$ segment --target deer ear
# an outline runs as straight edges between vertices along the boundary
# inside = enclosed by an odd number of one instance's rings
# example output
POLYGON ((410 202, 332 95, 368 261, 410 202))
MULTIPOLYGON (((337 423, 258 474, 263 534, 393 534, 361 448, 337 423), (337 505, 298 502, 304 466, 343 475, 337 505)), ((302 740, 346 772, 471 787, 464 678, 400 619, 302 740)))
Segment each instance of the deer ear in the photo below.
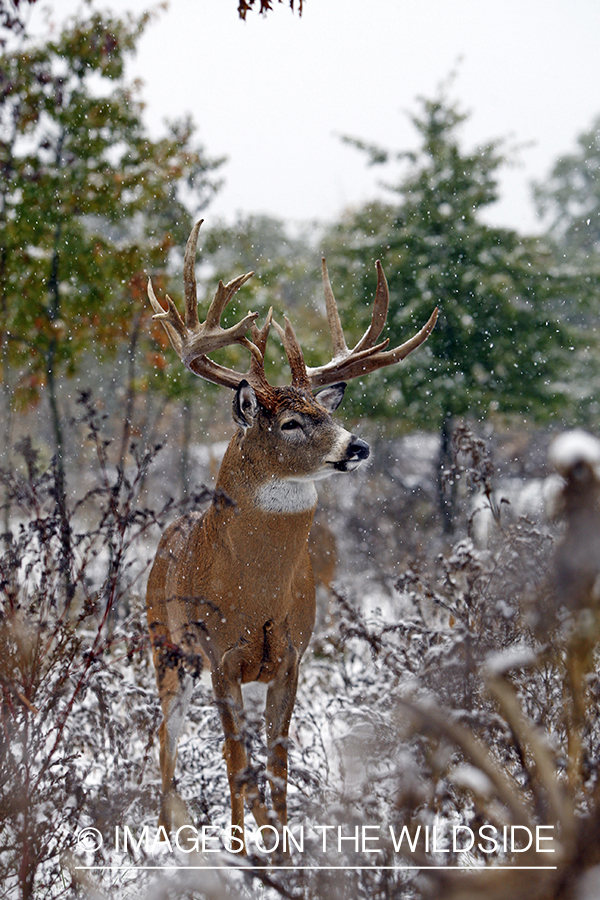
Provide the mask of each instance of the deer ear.
POLYGON ((346 386, 346 382, 340 382, 324 389, 318 392, 315 396, 318 402, 323 406, 331 413, 336 410, 342 401, 346 386))
POLYGON ((233 415, 234 421, 244 429, 249 427, 255 422, 258 411, 258 401, 255 392, 249 383, 244 379, 239 384, 234 397, 233 404, 233 415))

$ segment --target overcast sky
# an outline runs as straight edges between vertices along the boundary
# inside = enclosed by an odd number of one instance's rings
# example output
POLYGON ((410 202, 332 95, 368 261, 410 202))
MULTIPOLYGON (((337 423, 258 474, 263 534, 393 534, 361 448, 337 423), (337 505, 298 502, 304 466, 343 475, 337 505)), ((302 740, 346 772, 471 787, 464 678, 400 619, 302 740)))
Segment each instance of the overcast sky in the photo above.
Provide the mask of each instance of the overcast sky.
MULTIPOLYGON (((576 138, 600 112, 600 0, 306 0, 301 19, 282 2, 265 18, 252 11, 244 23, 237 16, 237 0, 172 0, 146 32, 129 74, 143 78, 148 124, 157 133, 164 119, 191 112, 208 153, 229 157, 222 171, 227 184, 206 213, 207 220, 219 214, 231 221, 237 213, 264 212, 292 221, 333 219, 343 209, 382 193, 376 183, 387 174, 381 167, 367 169, 363 155, 338 140, 344 133, 397 149, 411 149, 417 141, 409 116, 418 110, 417 96, 432 96, 454 68, 458 72, 450 93, 471 116, 463 131, 466 149, 504 135, 511 145, 525 145, 518 153, 519 165, 504 172, 501 201, 488 218, 523 231, 538 228, 530 195, 531 179, 544 179, 558 156, 573 150, 576 138)), ((53 0, 49 7, 55 19, 78 7, 75 0, 53 0)), ((151 5, 145 0, 119 0, 111 8, 140 11, 151 5)), ((43 22, 42 0, 34 10, 37 26, 43 22)))

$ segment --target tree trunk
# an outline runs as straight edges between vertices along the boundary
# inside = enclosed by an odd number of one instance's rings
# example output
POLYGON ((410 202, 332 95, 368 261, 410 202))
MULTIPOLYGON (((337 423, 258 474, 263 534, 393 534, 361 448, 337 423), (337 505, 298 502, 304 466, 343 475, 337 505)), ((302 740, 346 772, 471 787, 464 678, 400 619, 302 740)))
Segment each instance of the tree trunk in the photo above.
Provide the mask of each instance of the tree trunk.
MULTIPOLYGON (((65 447, 63 426, 57 393, 56 376, 56 360, 58 345, 58 338, 55 331, 50 337, 46 362, 46 371, 50 412, 54 443, 54 464, 55 498, 60 527, 61 555, 60 567, 64 576, 67 607, 72 598, 73 588, 71 577, 72 545, 71 540, 71 529, 67 505, 67 492, 64 451, 65 447)), ((56 226, 50 275, 48 283, 49 304, 48 317, 52 327, 60 318, 59 249, 61 234, 61 223, 56 226)))
POLYGON ((192 397, 188 395, 183 399, 182 406, 182 442, 180 472, 180 493, 182 501, 188 496, 189 492, 190 464, 190 453, 192 422, 192 414, 193 408, 192 397))
POLYGON ((125 465, 126 456, 130 446, 131 435, 136 396, 135 379, 136 372, 135 367, 135 361, 137 346, 140 335, 142 315, 139 310, 135 315, 128 348, 128 366, 127 389, 124 420, 122 424, 122 430, 118 465, 122 470, 125 465))
POLYGON ((455 481, 452 477, 452 446, 453 424, 452 415, 447 412, 444 416, 440 436, 440 450, 438 459, 437 474, 438 505, 444 534, 452 534, 454 529, 456 494, 456 486, 455 481))
MULTIPOLYGON (((0 369, 2 380, 2 397, 0 413, 3 419, 0 449, 0 460, 3 468, 10 473, 12 469, 11 447, 12 427, 12 393, 10 377, 9 345, 10 335, 6 326, 8 319, 8 306, 7 247, 3 245, 0 249, 0 321, 3 327, 0 336, 0 369)), ((0 198, 0 221, 2 228, 6 228, 7 218, 7 197, 12 190, 11 177, 13 170, 13 149, 16 137, 16 123, 13 119, 12 134, 5 144, 7 156, 3 164, 0 198)), ((4 533, 9 532, 11 508, 8 484, 3 489, 2 520, 2 529, 4 533)))
MULTIPOLYGON (((1 398, 2 396, 0 414, 3 420, 2 425, 0 442, 0 464, 9 474, 12 470, 11 444, 12 436, 12 392, 10 380, 10 374, 8 336, 5 331, 0 337, 0 370, 2 375, 1 398)), ((10 493, 7 483, 3 489, 2 516, 2 530, 5 534, 9 531, 11 514, 10 493)), ((2 307, 3 321, 6 321, 4 299, 3 297, 2 307)))

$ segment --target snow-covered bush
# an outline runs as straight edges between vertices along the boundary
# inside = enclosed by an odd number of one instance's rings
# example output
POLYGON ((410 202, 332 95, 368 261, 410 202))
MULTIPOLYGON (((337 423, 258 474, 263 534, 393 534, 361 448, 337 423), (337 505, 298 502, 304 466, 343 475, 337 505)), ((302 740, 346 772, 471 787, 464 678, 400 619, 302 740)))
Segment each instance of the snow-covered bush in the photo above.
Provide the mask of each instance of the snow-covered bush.
POLYGON ((140 600, 147 561, 139 552, 152 528, 174 514, 176 504, 168 503, 158 514, 144 506, 140 489, 155 452, 135 452, 135 472, 129 480, 120 469, 111 473, 99 418, 89 396, 84 395, 80 423, 96 453, 96 485, 69 509, 70 534, 65 540, 64 517, 59 512, 55 470, 39 471, 36 452, 27 438, 18 446, 24 462, 22 473, 1 473, 15 515, 11 530, 2 535, 0 623, 0 881, 6 897, 64 897, 84 875, 78 869, 78 834, 90 826, 103 833, 129 814, 142 821, 153 805, 153 786, 143 782, 159 714, 146 646, 148 641, 140 600))
MULTIPOLYGON (((108 465, 108 449, 92 402, 84 397, 82 419, 96 453, 96 485, 69 509, 70 535, 65 543, 52 472, 40 472, 31 443, 22 442, 23 474, 2 476, 18 515, 3 540, 0 627, 0 882, 7 898, 220 898, 239 895, 314 899, 432 897, 560 900, 593 894, 600 816, 598 756, 600 683, 596 669, 600 521, 596 461, 573 451, 573 441, 554 453, 563 480, 560 498, 564 521, 555 535, 523 518, 507 525, 500 514, 487 550, 477 549, 468 536, 468 511, 462 515, 466 533, 445 549, 438 536, 420 546, 436 546, 436 553, 399 557, 394 586, 378 608, 374 594, 365 605, 361 579, 338 579, 330 593, 329 609, 302 664, 291 734, 289 785, 289 828, 303 849, 291 845, 292 867, 279 870, 255 843, 244 864, 220 845, 192 854, 142 837, 156 835, 160 788, 155 735, 160 717, 143 612, 144 575, 161 525, 179 513, 171 501, 157 513, 145 506, 143 486, 154 454, 137 452, 129 477, 108 465), (450 834, 476 834, 481 827, 542 829, 542 844, 528 851, 478 842, 454 844, 450 834), (552 868, 532 871, 525 866, 545 863, 543 839, 553 836, 552 868), (129 847, 122 846, 126 826, 131 829, 129 847)), ((177 784, 197 828, 220 829, 229 821, 229 801, 218 715, 207 683, 197 685, 179 750, 177 784)), ((484 446, 461 431, 459 455, 452 473, 492 497, 493 474, 484 446)), ((249 703, 244 734, 258 763, 265 756, 262 716, 249 703)), ((187 502, 196 505, 212 497, 205 489, 187 502)))

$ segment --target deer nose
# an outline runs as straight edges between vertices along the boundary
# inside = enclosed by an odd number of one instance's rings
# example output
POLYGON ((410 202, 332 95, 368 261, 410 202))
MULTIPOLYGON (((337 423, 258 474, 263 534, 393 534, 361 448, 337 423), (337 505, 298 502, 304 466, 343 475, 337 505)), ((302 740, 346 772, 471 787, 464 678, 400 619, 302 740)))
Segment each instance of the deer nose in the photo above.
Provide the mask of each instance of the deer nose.
POLYGON ((352 435, 347 450, 347 454, 348 458, 355 458, 362 460, 368 458, 370 451, 368 443, 352 435))

